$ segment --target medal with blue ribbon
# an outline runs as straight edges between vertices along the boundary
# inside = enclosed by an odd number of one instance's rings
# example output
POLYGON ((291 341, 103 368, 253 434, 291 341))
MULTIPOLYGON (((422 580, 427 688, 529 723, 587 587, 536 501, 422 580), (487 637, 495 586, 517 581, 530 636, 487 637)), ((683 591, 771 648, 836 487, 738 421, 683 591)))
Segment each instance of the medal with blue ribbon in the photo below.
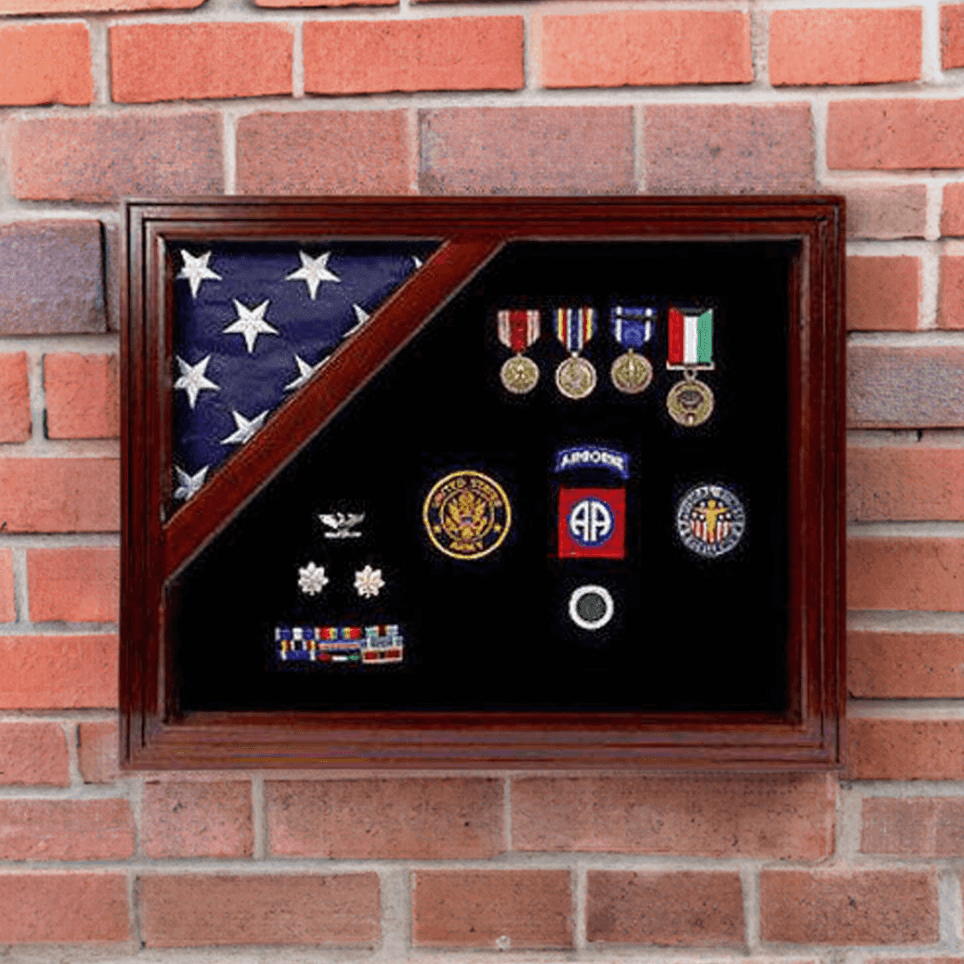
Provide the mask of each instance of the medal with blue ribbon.
POLYGON ((572 354, 561 363, 556 370, 555 379, 557 387, 564 396, 571 399, 581 399, 591 394, 596 384, 596 371, 589 361, 578 354, 595 333, 596 323, 596 311, 590 307, 581 308, 558 308, 555 312, 556 335, 563 347, 572 354))
POLYGON ((645 355, 636 353, 635 349, 642 349, 653 338, 657 317, 657 308, 648 306, 614 306, 610 313, 610 324, 613 337, 627 351, 613 362, 611 369, 611 380, 618 390, 627 394, 637 394, 646 389, 652 381, 653 373, 652 364, 645 355))
POLYGON ((500 310, 497 314, 497 329, 500 342, 516 353, 501 366, 500 375, 503 386, 514 394, 525 394, 534 388, 539 378, 539 368, 533 361, 521 354, 539 338, 540 330, 540 312, 536 310, 500 310))

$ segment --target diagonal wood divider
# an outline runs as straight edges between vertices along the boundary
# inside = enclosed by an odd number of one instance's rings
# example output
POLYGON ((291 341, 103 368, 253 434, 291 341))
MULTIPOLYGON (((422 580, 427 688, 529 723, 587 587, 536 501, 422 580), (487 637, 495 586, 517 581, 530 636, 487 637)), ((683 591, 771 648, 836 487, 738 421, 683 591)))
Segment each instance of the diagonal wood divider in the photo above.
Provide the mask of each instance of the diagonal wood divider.
POLYGON ((165 578, 169 578, 194 557, 223 525, 280 472, 330 419, 425 325, 432 315, 492 257, 503 241, 499 238, 449 240, 373 314, 370 320, 328 358, 318 375, 271 416, 264 427, 188 502, 182 506, 163 527, 165 578))

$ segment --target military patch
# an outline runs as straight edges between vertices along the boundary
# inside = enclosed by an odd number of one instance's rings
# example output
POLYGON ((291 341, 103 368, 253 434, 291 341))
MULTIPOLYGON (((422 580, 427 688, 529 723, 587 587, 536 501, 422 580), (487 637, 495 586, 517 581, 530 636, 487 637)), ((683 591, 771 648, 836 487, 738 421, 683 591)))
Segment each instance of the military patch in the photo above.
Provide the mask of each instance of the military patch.
POLYGON ((475 470, 460 470, 446 476, 435 483, 425 500, 423 508, 423 524, 433 545, 441 552, 453 558, 467 560, 482 558, 497 549, 505 539, 511 526, 511 507, 506 493, 495 480, 475 470))
POLYGON ((735 494, 727 488, 716 485, 700 485, 689 490, 679 502, 676 515, 677 529, 680 538, 684 545, 693 552, 705 558, 714 558, 725 554, 735 548, 742 538, 745 526, 745 514, 743 506, 735 494))
POLYGON ((583 445, 565 448, 557 451, 555 456, 553 471, 559 473, 577 469, 592 469, 601 468, 612 472, 623 479, 629 479, 629 454, 620 451, 600 446, 587 446, 583 445))
POLYGON ((625 489, 581 488, 560 488, 558 520, 558 557, 563 558, 587 557, 620 559, 625 557, 625 489))
POLYGON ((574 623, 582 629, 591 630, 598 630, 610 622, 614 613, 614 602, 611 594, 605 587, 594 585, 585 585, 574 590, 570 597, 568 610, 570 617, 574 623))

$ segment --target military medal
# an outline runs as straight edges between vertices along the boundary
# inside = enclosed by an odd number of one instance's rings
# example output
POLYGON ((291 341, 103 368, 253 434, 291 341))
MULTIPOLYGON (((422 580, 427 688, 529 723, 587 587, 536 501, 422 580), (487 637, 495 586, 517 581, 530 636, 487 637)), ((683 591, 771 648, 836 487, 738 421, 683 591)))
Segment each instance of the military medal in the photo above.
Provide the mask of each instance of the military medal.
POLYGON ((627 394, 637 394, 646 389, 652 381, 653 373, 652 365, 648 358, 634 350, 642 347, 652 339, 657 313, 656 308, 643 306, 616 306, 611 309, 610 317, 611 329, 616 342, 628 350, 613 362, 611 369, 611 380, 618 390, 627 394))
POLYGON ((475 560, 487 555, 499 547, 505 539, 511 525, 511 508, 505 492, 496 481, 480 472, 472 470, 461 470, 452 473, 437 481, 426 497, 423 508, 423 523, 430 540, 436 549, 448 556, 462 560, 475 560))
POLYGON ((559 340, 566 349, 571 352, 571 356, 563 361, 557 368, 555 378, 557 387, 564 396, 571 399, 581 399, 587 397, 594 389, 597 381, 595 369, 589 361, 577 354, 592 337, 595 331, 595 310, 591 308, 581 308, 577 309, 561 308, 556 310, 556 333, 559 340))
POLYGON ((521 354, 539 338, 540 330, 540 313, 536 310, 500 310, 497 315, 497 328, 500 342, 517 353, 503 364, 500 371, 501 382, 507 390, 515 394, 526 394, 534 388, 539 378, 539 368, 533 361, 521 354))
POLYGON ((731 551, 741 540, 745 526, 745 513, 741 502, 731 490, 719 485, 705 484, 690 489, 679 502, 676 515, 677 533, 687 549, 704 558, 715 558, 731 551))
POLYGON ((666 400, 667 408, 671 417, 680 425, 688 427, 698 426, 708 419, 714 409, 714 398, 711 389, 697 378, 697 371, 714 369, 712 344, 713 338, 713 309, 700 312, 670 308, 668 314, 668 345, 667 370, 683 370, 684 378, 672 386, 666 400))

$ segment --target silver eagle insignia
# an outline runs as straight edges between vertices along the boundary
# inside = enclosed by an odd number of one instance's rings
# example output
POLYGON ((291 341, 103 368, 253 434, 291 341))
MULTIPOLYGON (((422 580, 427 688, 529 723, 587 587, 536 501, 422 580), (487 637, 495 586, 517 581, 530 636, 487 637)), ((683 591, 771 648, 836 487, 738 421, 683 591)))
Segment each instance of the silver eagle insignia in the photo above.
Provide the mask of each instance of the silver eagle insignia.
POLYGON ((365 513, 327 513, 319 514, 318 518, 330 529, 324 533, 326 538, 358 538, 363 534, 354 528, 362 523, 365 517, 365 513))

